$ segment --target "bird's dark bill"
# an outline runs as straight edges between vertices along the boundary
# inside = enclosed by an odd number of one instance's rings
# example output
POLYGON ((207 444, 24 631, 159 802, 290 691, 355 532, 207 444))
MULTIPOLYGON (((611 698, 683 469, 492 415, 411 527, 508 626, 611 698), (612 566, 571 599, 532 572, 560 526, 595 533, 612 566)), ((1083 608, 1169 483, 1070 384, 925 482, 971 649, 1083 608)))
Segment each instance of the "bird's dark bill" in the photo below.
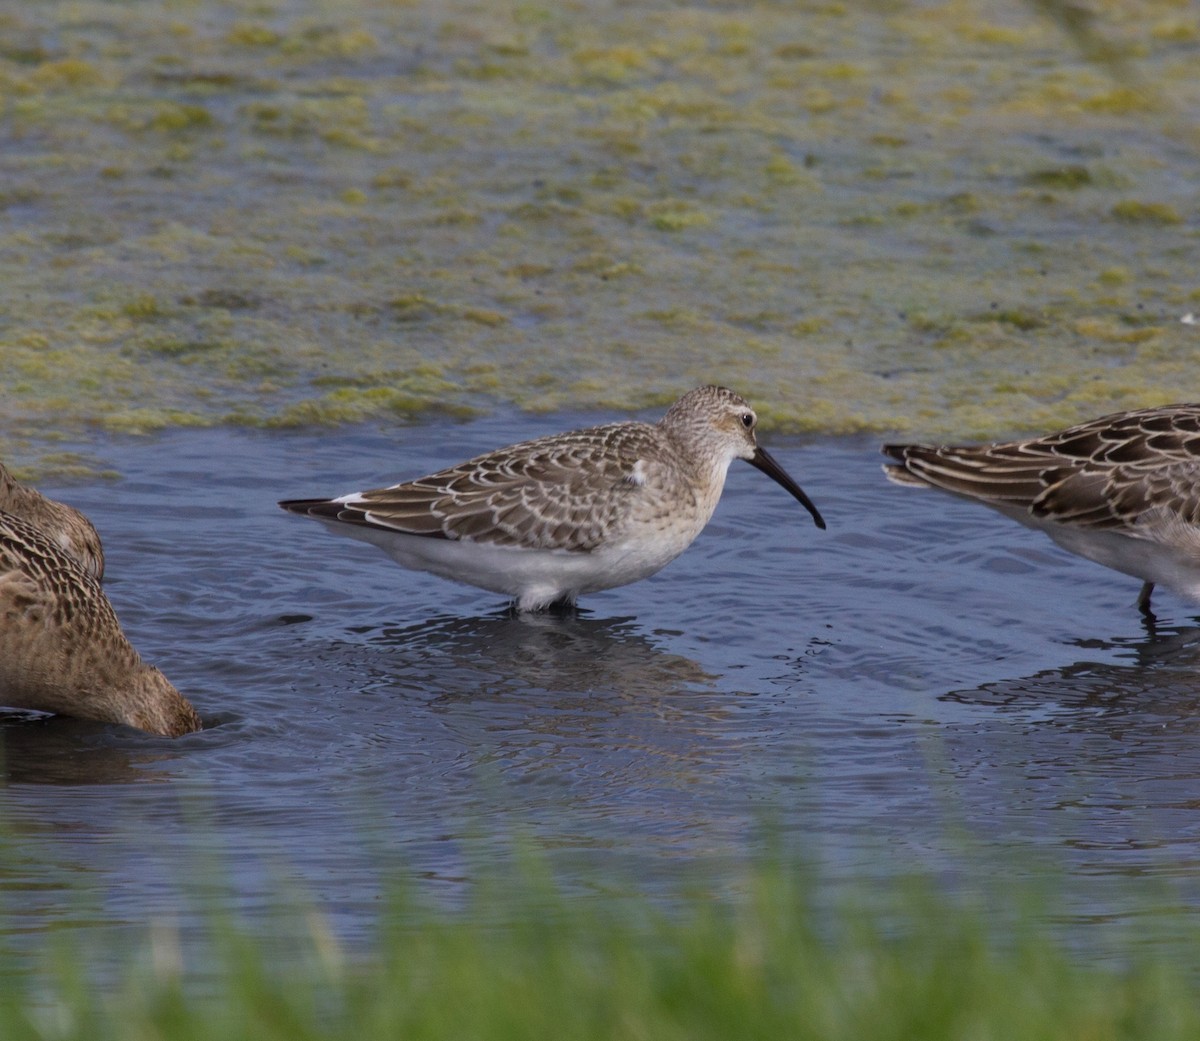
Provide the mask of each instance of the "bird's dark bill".
POLYGON ((826 525, 820 513, 801 487, 793 480, 774 458, 760 446, 756 448, 755 455, 747 461, 769 476, 797 499, 811 514, 817 527, 825 530, 826 525))

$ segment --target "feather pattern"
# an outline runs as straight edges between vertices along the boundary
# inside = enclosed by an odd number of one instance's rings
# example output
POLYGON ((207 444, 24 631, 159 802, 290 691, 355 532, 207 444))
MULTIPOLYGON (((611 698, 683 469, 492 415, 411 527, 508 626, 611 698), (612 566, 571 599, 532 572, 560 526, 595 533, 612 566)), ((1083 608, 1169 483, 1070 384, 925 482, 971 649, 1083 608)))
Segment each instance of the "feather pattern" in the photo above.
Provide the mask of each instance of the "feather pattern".
POLYGON ((1152 586, 1159 581, 1200 600, 1200 404, 1178 404, 1111 414, 1042 437, 977 446, 889 444, 882 451, 894 461, 883 469, 895 483, 931 486, 991 506, 1046 533, 1072 551, 1145 580, 1139 605, 1147 610, 1152 586))
POLYGON ((100 538, 93 525, 84 514, 69 505, 47 498, 35 489, 18 482, 4 465, 0 462, 0 509, 33 525, 72 556, 97 579, 103 579, 104 557, 100 538))
POLYGON ((1035 518, 1147 538, 1155 537, 1140 523, 1149 513, 1159 517, 1163 510, 1195 525, 1200 516, 1200 405, 1186 404, 1132 411, 1104 417, 1035 439, 976 446, 885 445, 882 450, 897 462, 884 468, 890 478, 901 483, 923 483, 999 507, 1023 509, 1035 518))
POLYGON ((365 522, 413 534, 523 548, 587 552, 593 550, 627 518, 642 488, 634 477, 635 467, 660 471, 677 491, 686 485, 678 478, 690 468, 669 443, 660 442, 649 424, 628 422, 577 431, 571 438, 549 437, 517 444, 505 451, 483 455, 413 482, 367 492, 343 502, 339 519, 353 519, 356 513, 365 522))

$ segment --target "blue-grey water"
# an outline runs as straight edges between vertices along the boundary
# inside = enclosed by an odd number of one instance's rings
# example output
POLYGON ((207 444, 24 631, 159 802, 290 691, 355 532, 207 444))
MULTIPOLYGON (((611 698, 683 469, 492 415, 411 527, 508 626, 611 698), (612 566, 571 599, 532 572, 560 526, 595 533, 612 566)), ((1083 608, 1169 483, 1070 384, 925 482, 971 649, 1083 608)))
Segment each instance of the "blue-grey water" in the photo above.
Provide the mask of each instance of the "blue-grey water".
POLYGON ((916 871, 987 893, 1048 868, 1063 882, 1052 916, 1078 934, 1166 909, 1189 921, 1200 843, 1200 629, 1189 605, 1160 590, 1154 628, 1133 607, 1139 583, 1063 553, 1043 538, 977 506, 884 482, 874 442, 769 440, 772 451, 817 502, 830 527, 821 533, 794 499, 753 469, 736 462, 715 519, 689 551, 653 579, 587 598, 578 617, 510 617, 497 596, 401 569, 376 550, 276 509, 277 498, 336 493, 407 479, 513 440, 591 422, 593 417, 500 415, 466 423, 292 433, 216 429, 91 445, 122 477, 45 489, 84 508, 103 534, 108 556, 107 590, 132 641, 192 698, 209 728, 174 742, 115 726, 13 713, 0 718, 7 846, 0 891, 9 931, 37 935, 66 923, 85 932, 187 919, 214 869, 234 910, 253 924, 290 891, 310 897, 348 946, 371 934, 390 880, 404 878, 434 901, 452 901, 516 841, 536 848, 579 899, 616 900, 626 893, 668 902, 681 884, 731 893, 768 833, 811 861, 829 899, 916 871))

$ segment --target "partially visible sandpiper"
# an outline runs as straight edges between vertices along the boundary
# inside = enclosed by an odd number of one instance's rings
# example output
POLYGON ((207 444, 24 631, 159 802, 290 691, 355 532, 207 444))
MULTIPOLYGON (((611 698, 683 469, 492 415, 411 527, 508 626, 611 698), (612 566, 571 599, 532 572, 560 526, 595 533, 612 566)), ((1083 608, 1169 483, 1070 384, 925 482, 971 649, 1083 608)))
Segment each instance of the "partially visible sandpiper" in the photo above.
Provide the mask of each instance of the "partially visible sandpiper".
POLYGON ((201 729, 202 723, 195 710, 158 669, 144 663, 123 634, 115 614, 98 581, 50 535, 21 518, 0 511, 0 705, 124 724, 157 734, 174 737, 201 729))
POLYGON ((756 414, 744 399, 723 387, 705 386, 681 397, 658 423, 620 422, 518 443, 411 482, 324 499, 280 501, 282 509, 323 520, 332 530, 377 545, 402 565, 513 597, 519 611, 538 611, 553 605, 571 606, 580 595, 627 584, 651 576, 684 551, 699 534, 715 511, 731 461, 743 458, 771 477, 807 508, 819 528, 826 524, 801 488, 755 440, 756 414))
POLYGON ((0 462, 0 510, 27 522, 39 530, 73 557, 98 580, 103 579, 104 559, 100 538, 95 528, 85 515, 73 507, 48 498, 33 488, 20 484, 0 462))
POLYGON ((1162 584, 1191 599, 1200 600, 1200 404, 1180 404, 1116 413, 1038 438, 977 446, 889 444, 882 451, 897 461, 883 467, 888 478, 899 484, 931 486, 985 504, 1045 534, 1073 553, 1143 580, 1137 606, 1148 613, 1154 584, 1162 584))

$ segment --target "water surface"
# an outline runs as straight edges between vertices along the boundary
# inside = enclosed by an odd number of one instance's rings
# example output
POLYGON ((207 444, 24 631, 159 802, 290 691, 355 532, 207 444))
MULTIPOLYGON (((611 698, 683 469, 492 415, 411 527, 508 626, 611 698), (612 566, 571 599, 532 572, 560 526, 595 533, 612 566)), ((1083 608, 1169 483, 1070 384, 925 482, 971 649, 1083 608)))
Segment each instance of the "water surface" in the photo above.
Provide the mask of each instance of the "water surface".
POLYGON ((209 729, 174 742, 91 722, 8 714, 0 722, 9 844, 1 877, 9 929, 39 935, 56 922, 93 932, 161 919, 188 923, 216 865, 237 912, 265 922, 280 892, 308 892, 350 945, 372 931, 389 878, 407 878, 431 899, 452 901, 517 839, 542 851, 565 884, 590 900, 634 894, 669 903, 684 885, 732 895, 770 827, 819 868, 822 900, 918 870, 985 893, 1050 866, 1065 884, 1053 917, 1082 932, 1170 907, 1189 920, 1200 841, 1199 627, 1187 606, 1160 590, 1154 628, 1132 607, 1139 583, 1075 558, 982 508, 884 482, 873 442, 774 439, 769 447, 815 499, 830 527, 820 533, 797 503, 752 468, 735 463, 718 515, 690 551, 651 580, 586 598, 578 617, 512 618, 496 596, 399 569, 379 552, 276 509, 276 498, 345 491, 414 476, 506 442, 586 422, 591 417, 504 415, 471 422, 308 433, 189 431, 94 446, 123 477, 53 489, 91 514, 106 541, 109 593, 133 642, 193 698, 209 729))

